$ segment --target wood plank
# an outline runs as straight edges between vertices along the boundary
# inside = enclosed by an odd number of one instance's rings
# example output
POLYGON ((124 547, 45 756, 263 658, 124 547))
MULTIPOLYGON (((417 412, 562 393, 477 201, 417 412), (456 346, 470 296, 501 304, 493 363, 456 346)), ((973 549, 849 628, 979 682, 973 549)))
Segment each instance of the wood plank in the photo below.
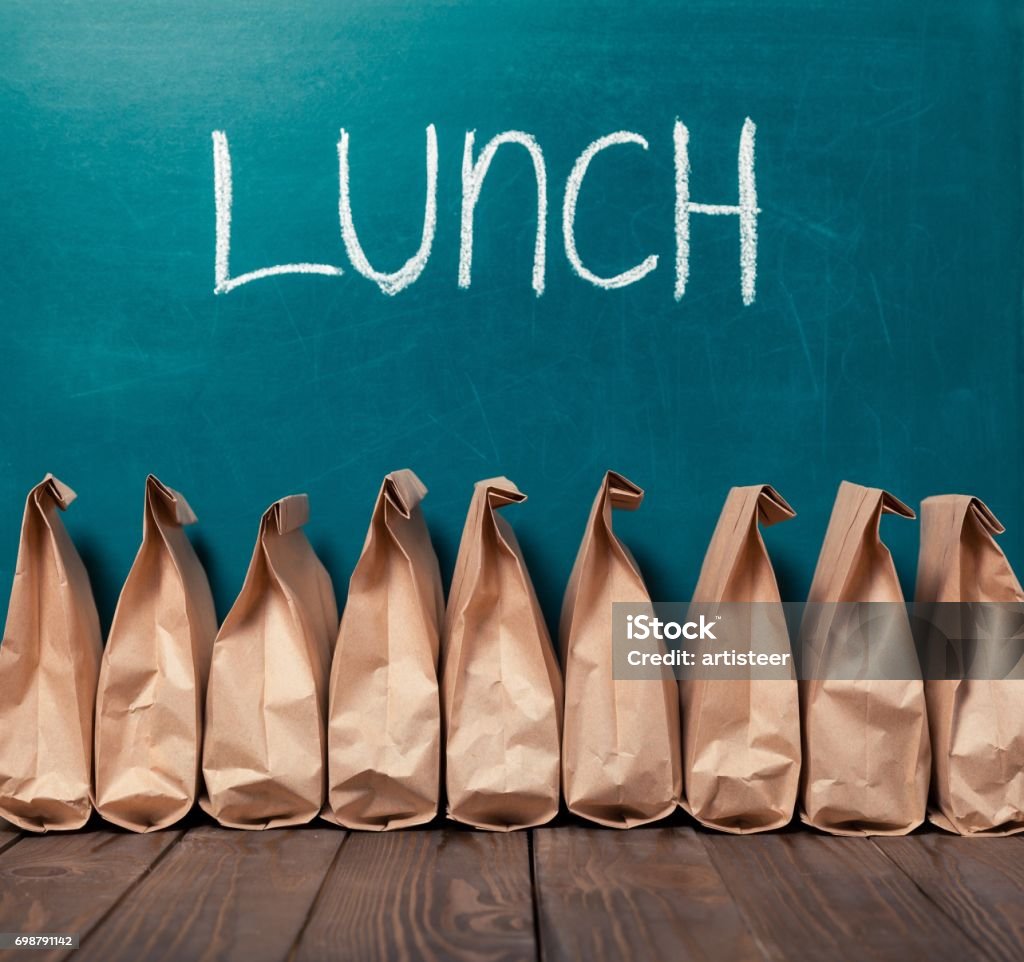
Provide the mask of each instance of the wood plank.
POLYGON ((980 957, 977 946, 866 838, 826 836, 808 831, 744 836, 703 834, 701 838, 752 930, 772 959, 872 960, 902 962, 917 958, 955 962, 980 957))
POLYGON ((527 833, 487 833, 445 828, 382 833, 354 833, 348 838, 324 887, 294 955, 295 962, 320 962, 324 959, 393 960, 535 960, 536 952, 527 833))
POLYGON ((907 837, 873 839, 875 845, 910 877, 923 892, 939 906, 995 960, 1020 960, 1024 944, 1024 843, 1020 839, 998 838, 968 838, 936 832, 907 837))
POLYGON ((534 854, 542 959, 547 960, 700 959, 760 960, 764 957, 692 827, 637 828, 623 831, 574 826, 534 830, 534 854))
MULTIPOLYGON (((139 835, 108 829, 94 831, 37 835, 25 833, 9 848, 0 854, 0 931, 26 933, 69 933, 83 938, 117 905, 124 895, 182 835, 180 830, 139 835)), ((48 952, 34 950, 31 954, 33 962, 70 957, 75 950, 48 952)), ((0 959, 24 959, 25 953, 19 950, 0 951, 0 959)))
POLYGON ((16 842, 22 834, 19 828, 0 818, 0 852, 4 851, 16 842))
POLYGON ((136 960, 175 962, 182 959, 260 962, 281 962, 301 931, 319 889, 346 834, 328 826, 260 831, 230 831, 212 826, 194 827, 155 869, 86 941, 73 962, 136 960))

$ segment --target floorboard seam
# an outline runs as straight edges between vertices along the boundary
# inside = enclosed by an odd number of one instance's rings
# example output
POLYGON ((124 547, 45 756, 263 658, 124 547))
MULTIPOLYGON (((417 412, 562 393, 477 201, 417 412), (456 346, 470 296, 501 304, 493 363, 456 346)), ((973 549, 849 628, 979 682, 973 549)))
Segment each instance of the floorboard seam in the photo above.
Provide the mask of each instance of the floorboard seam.
POLYGON ((173 850, 177 847, 187 834, 189 829, 179 830, 179 836, 162 850, 135 880, 133 884, 127 887, 105 912, 90 926, 88 930, 79 936, 79 948, 103 925, 132 893, 137 887, 141 885, 169 854, 173 850))
POLYGON ((301 925, 285 958, 285 962, 291 962, 295 959, 306 931, 330 878, 334 872, 342 851, 348 841, 353 836, 351 831, 346 830, 325 872, 320 885, 306 912, 301 925))
POLYGON ((707 836, 703 833, 691 828, 691 830, 698 839, 708 859, 709 863, 719 878, 725 890, 732 900, 733 904, 756 947, 767 962, 777 962, 779 958, 786 959, 786 952, 779 953, 772 950, 753 925, 744 908, 742 902, 738 899, 715 861, 713 850, 706 840, 707 836))
POLYGON ((1001 957, 992 955, 985 945, 978 942, 976 938, 960 924, 958 920, 943 906, 933 898, 903 866, 898 861, 887 854, 883 846, 878 845, 873 838, 868 838, 874 848, 882 854, 890 864, 894 865, 901 874, 906 877, 922 896, 940 912, 958 930, 973 944, 979 949, 981 954, 992 962, 1003 962, 1001 957))
POLYGON ((529 876, 531 892, 531 901, 533 917, 533 928, 535 944, 535 956, 538 962, 543 962, 544 957, 541 936, 540 901, 537 866, 536 866, 534 829, 528 829, 527 834, 527 846, 529 866, 529 876))
POLYGON ((25 838, 25 833, 17 833, 5 842, 0 845, 0 854, 4 853, 14 846, 18 842, 25 838))

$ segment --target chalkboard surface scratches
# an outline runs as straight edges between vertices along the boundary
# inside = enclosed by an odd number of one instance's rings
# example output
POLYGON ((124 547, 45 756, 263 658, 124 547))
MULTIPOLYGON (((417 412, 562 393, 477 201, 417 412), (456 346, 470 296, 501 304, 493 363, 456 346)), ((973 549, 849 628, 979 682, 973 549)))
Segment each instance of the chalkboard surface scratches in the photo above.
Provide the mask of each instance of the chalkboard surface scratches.
POLYGON ((366 960, 532 960, 536 958, 527 835, 523 833, 488 833, 444 829, 351 834, 322 890, 294 955, 295 962, 311 962, 338 957, 366 960))
POLYGON ((688 960, 707 959, 762 960, 762 954, 693 829, 688 827, 652 828, 618 831, 573 826, 534 830, 534 853, 543 959, 619 960, 628 958, 688 960))
POLYGON ((285 959, 345 835, 333 827, 273 830, 261 832, 228 831, 208 826, 193 829, 126 899, 115 916, 76 952, 74 962, 115 962, 201 960, 259 962, 285 959))

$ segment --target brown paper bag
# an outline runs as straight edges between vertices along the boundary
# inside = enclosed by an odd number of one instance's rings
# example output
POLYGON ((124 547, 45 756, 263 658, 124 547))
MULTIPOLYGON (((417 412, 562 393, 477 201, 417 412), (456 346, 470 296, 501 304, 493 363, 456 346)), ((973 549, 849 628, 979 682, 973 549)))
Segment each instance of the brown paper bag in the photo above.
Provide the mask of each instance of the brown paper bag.
POLYGON ((810 643, 802 669, 812 677, 801 682, 804 764, 801 781, 801 819, 808 824, 838 835, 902 835, 923 823, 930 770, 930 751, 923 684, 916 667, 899 677, 852 678, 834 668, 840 659, 850 662, 848 633, 832 630, 833 620, 846 617, 829 603, 870 602, 900 603, 886 606, 887 629, 873 634, 871 644, 882 650, 882 662, 917 666, 917 658, 896 570, 889 551, 878 535, 883 513, 914 519, 914 511, 886 491, 843 482, 839 490, 810 590, 802 633, 810 643), (916 669, 918 678, 906 677, 916 669))
MULTIPOLYGON (((1002 649, 976 652, 980 657, 1010 657, 1000 668, 1000 678, 931 679, 925 683, 934 762, 932 787, 934 808, 929 813, 930 820, 946 830, 966 835, 1004 835, 1024 831, 1024 665, 1018 641, 1002 644, 998 636, 987 642, 1002 649)), ((931 497, 922 502, 920 554, 915 599, 918 603, 988 602, 1017 603, 1024 601, 1024 591, 994 537, 1005 529, 981 501, 965 495, 931 497)))
POLYGON ((510 524, 496 513, 502 506, 524 502, 527 498, 505 477, 477 482, 462 536, 445 617, 442 647, 442 702, 445 727, 448 817, 479 828, 504 831, 544 824, 557 813, 559 802, 559 751, 561 732, 562 684, 555 653, 518 543, 510 524))
POLYGON ((0 816, 28 831, 67 830, 82 827, 91 813, 93 726, 96 684, 102 644, 97 612, 86 570, 58 515, 75 499, 75 493, 49 473, 27 498, 5 632, 0 651, 0 816))
POLYGON ((332 666, 328 731, 329 803, 333 820, 349 828, 375 830, 400 828, 430 821, 437 815, 440 783, 440 702, 437 673, 440 631, 445 608, 439 566, 419 504, 427 490, 411 470, 400 470, 384 477, 361 555, 352 574, 332 666))
POLYGON ((681 789, 678 687, 669 668, 659 680, 617 679, 613 677, 612 619, 614 602, 651 603, 638 563, 612 531, 612 509, 635 510, 642 501, 643 491, 619 474, 608 471, 596 497, 568 585, 560 622, 560 644, 566 676, 565 721, 563 744, 563 782, 567 805, 574 813, 609 827, 628 828, 664 817, 677 807, 681 789))
POLYGON ((215 640, 207 695, 203 763, 206 794, 201 800, 201 806, 224 826, 259 830, 301 824, 316 818, 325 802, 325 767, 327 683, 332 649, 338 629, 337 607, 329 577, 301 529, 308 519, 308 502, 305 495, 287 497, 270 506, 261 521, 256 546, 243 587, 215 640))
POLYGON ((121 594, 102 659, 97 693, 95 742, 96 808, 105 819, 134 831, 147 832, 174 824, 190 810, 197 799, 202 706, 217 622, 213 599, 205 572, 182 527, 197 521, 184 497, 151 475, 146 480, 142 543, 121 594))
MULTIPOLYGON (((700 677, 680 680, 683 750, 684 808, 705 826, 738 834, 769 830, 787 824, 792 818, 798 787, 801 755, 799 701, 795 673, 789 678, 710 679, 700 677)), ((758 633, 758 651, 790 652, 790 644, 778 586, 759 528, 795 517, 795 513, 775 490, 767 485, 731 488, 707 551, 693 599, 702 612, 710 609, 710 603, 752 603, 750 607, 730 608, 729 618, 751 617, 744 627, 758 633)))

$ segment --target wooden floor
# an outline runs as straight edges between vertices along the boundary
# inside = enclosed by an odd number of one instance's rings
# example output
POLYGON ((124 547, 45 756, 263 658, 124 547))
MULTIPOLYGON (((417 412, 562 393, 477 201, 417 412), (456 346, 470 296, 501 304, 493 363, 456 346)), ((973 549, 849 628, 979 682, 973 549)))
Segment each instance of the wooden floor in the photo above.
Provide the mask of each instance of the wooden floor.
POLYGON ((443 826, 382 834, 348 833, 325 825, 263 832, 225 831, 198 818, 186 828, 139 836, 103 826, 77 833, 31 836, 0 829, 0 932, 78 933, 82 947, 67 953, 0 951, 0 957, 38 960, 69 957, 78 962, 216 960, 314 962, 331 959, 650 960, 955 960, 1024 958, 1024 838, 964 839, 929 830, 896 839, 833 838, 802 829, 740 838, 697 830, 681 817, 666 825, 623 832, 568 822, 526 833, 494 834, 443 826))

